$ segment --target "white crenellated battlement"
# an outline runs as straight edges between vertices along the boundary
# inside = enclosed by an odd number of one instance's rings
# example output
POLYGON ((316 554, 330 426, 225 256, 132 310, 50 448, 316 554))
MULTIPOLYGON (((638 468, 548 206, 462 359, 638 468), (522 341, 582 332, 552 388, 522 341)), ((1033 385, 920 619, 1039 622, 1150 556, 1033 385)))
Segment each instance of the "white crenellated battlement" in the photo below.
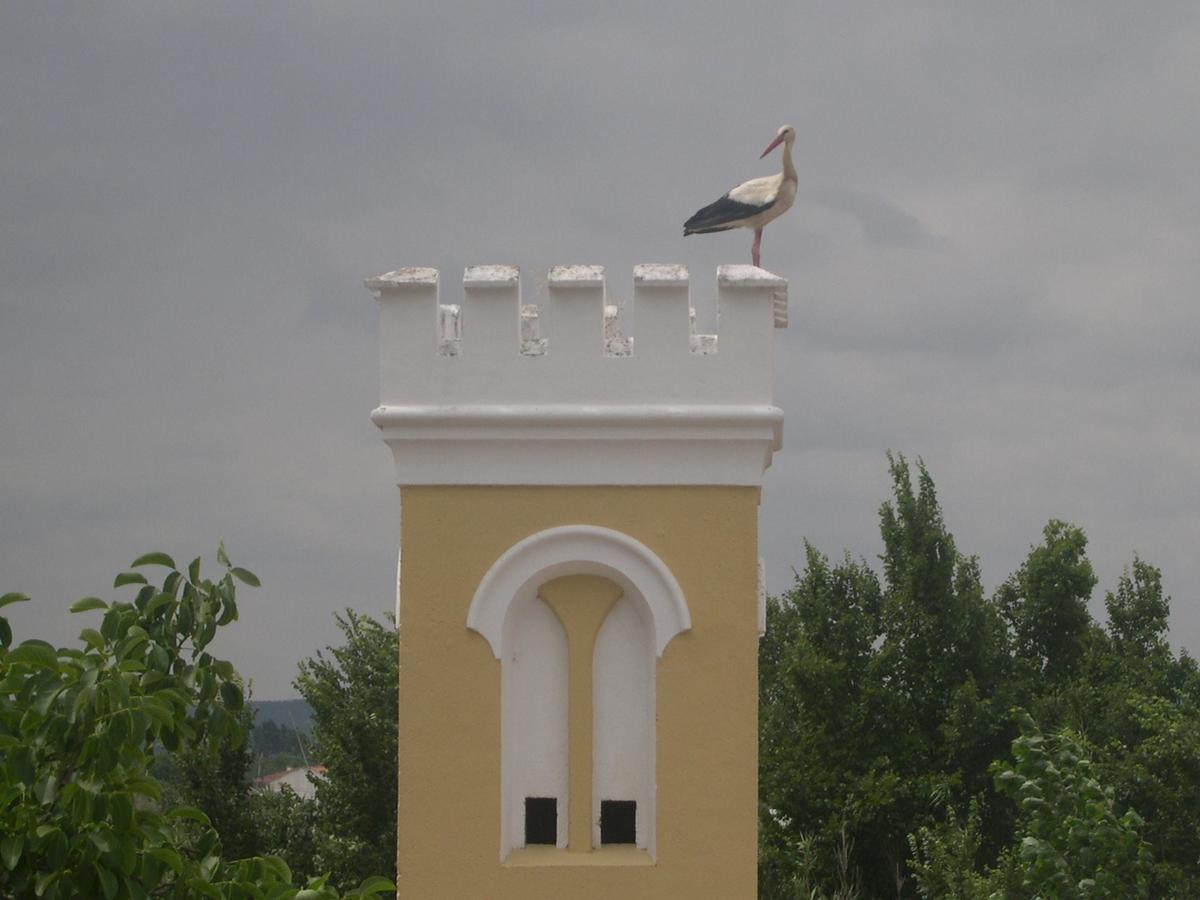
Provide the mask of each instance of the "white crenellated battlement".
POLYGON ((571 469, 570 483, 757 483, 781 439, 782 414, 773 401, 773 330, 787 324, 787 281, 762 269, 743 265, 721 266, 717 274, 718 331, 715 335, 697 334, 686 266, 642 265, 634 267, 631 304, 610 301, 603 266, 556 266, 549 271, 546 304, 524 303, 518 268, 509 265, 467 266, 460 291, 445 297, 436 269, 409 266, 366 281, 381 309, 381 405, 372 416, 396 454, 399 483, 561 483, 565 464, 571 469), (757 447, 733 470, 712 465, 736 445, 742 452, 757 447), (647 450, 671 450, 648 466, 647 450))
POLYGON ((633 305, 623 307, 607 302, 605 273, 601 266, 556 266, 548 273, 549 309, 522 302, 519 272, 515 266, 467 266, 463 279, 463 302, 441 302, 438 270, 410 266, 365 282, 382 304, 383 405, 490 403, 603 402, 770 402, 773 328, 786 325, 787 281, 753 266, 722 266, 718 272, 718 335, 697 335, 686 267, 675 265, 638 265, 633 272, 633 305), (626 328, 622 320, 632 312, 637 328, 626 328))

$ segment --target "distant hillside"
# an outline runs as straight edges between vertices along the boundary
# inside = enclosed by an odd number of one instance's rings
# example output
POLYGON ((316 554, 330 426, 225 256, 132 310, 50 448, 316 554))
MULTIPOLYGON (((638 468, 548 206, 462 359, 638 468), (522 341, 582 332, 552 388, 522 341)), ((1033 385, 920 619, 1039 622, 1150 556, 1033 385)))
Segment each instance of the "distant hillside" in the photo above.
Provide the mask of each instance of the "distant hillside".
POLYGON ((255 711, 255 725, 261 727, 270 721, 285 729, 296 728, 307 735, 311 730, 312 710, 307 701, 300 699, 277 701, 251 701, 250 705, 255 711))

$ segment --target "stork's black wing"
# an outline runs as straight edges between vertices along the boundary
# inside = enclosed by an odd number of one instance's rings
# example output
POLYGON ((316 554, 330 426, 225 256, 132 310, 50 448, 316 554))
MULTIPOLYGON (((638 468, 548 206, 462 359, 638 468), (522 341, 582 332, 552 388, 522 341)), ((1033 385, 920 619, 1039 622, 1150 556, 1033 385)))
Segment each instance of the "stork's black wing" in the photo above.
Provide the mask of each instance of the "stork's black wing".
POLYGON ((774 197, 769 203, 758 205, 744 203, 733 199, 727 194, 713 203, 699 210, 684 223, 684 235, 717 232, 737 227, 740 222, 768 209, 775 203, 774 197))

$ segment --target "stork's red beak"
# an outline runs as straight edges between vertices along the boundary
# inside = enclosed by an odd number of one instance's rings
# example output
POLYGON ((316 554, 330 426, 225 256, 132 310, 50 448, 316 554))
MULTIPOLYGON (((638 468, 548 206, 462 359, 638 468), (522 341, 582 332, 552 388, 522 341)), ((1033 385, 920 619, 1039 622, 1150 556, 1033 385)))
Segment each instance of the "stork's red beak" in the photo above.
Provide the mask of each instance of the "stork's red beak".
POLYGON ((760 156, 760 159, 765 157, 767 155, 781 143, 784 141, 784 135, 781 134, 776 137, 767 147, 760 156))

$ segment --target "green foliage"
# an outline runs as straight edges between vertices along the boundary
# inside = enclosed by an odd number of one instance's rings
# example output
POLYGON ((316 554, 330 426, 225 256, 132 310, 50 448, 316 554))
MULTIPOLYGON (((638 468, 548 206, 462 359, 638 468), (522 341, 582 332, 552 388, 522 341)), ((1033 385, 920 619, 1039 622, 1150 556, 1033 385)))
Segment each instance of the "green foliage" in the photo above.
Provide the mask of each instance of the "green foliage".
MULTIPOLYGON (((289 868, 280 858, 260 856, 228 861, 211 818, 195 807, 169 805, 151 771, 157 746, 178 752, 213 742, 237 748, 245 734, 235 712, 243 705, 242 685, 232 666, 207 652, 218 628, 237 619, 235 580, 256 584, 253 574, 232 568, 221 547, 217 556, 226 569, 218 579, 201 578, 199 557, 181 572, 167 554, 146 554, 115 579, 114 587, 135 586, 133 600, 83 599, 74 609, 103 612, 98 628, 84 628, 79 648, 57 648, 36 639, 12 647, 9 623, 0 617, 0 751, 0 895, 57 898, 102 897, 108 900, 154 896, 229 898, 337 897, 322 878, 296 889, 289 868), (151 584, 140 568, 168 568, 160 584, 151 584)), ((378 878, 347 896, 367 896, 391 889, 390 883, 378 878)), ((22 594, 5 594, 0 606, 26 599, 22 594)))
MULTIPOLYGON (((166 779, 171 798, 200 808, 210 817, 224 844, 244 855, 269 854, 283 859, 296 877, 305 878, 327 871, 330 885, 347 889, 357 883, 361 871, 394 872, 396 804, 397 703, 397 637, 395 628, 350 611, 336 618, 347 642, 301 664, 297 687, 306 694, 316 734, 306 739, 303 754, 295 731, 268 720, 251 731, 253 748, 222 743, 201 745, 171 754, 166 779), (250 790, 249 773, 260 764, 268 772, 310 761, 326 765, 327 773, 316 783, 317 798, 300 798, 291 791, 250 790), (258 756, 263 750, 282 747, 286 751, 258 756)), ((249 727, 249 706, 243 706, 238 718, 249 727)))
POLYGON ((1111 898, 1141 898, 1163 895, 1151 892, 1153 865, 1151 849, 1140 833, 1145 823, 1131 808, 1118 815, 1113 789, 1100 781, 1093 750, 1082 737, 1066 729, 1047 736, 1026 712, 1016 711, 1021 733, 1012 743, 1012 762, 996 762, 992 767, 997 787, 1019 810, 1014 840, 994 866, 979 866, 980 805, 973 799, 963 823, 951 808, 942 826, 920 827, 910 838, 914 879, 922 897, 988 900, 1111 898))
MULTIPOLYGON (((190 742, 167 756, 161 777, 165 802, 178 805, 196 806, 204 812, 219 835, 224 853, 235 858, 254 856, 262 853, 251 808, 253 802, 248 776, 251 753, 248 742, 244 739, 235 742, 210 738, 205 740, 190 742)), ((231 715, 243 735, 248 734, 253 726, 249 706, 241 705, 231 715)))
POLYGON ((767 884, 760 884, 760 895, 799 900, 858 900, 863 896, 858 874, 851 860, 853 843, 843 827, 833 848, 832 866, 833 870, 833 887, 827 888, 828 874, 825 870, 828 862, 817 845, 814 835, 802 835, 783 851, 780 858, 792 863, 788 868, 776 867, 768 870, 773 880, 767 884))
POLYGON ((326 767, 326 775, 316 782, 316 866, 330 873, 331 884, 351 884, 356 872, 373 871, 395 874, 398 729, 398 634, 393 620, 385 625, 347 609, 345 616, 336 617, 346 642, 301 663, 295 686, 313 709, 312 757, 326 767))
POLYGON ((1200 896, 1200 783, 1200 706, 1196 690, 1182 691, 1175 698, 1132 696, 1128 710, 1142 737, 1133 744, 1109 743, 1100 770, 1122 804, 1134 804, 1146 821, 1141 831, 1155 849, 1154 888, 1155 896, 1200 896))
POLYGON ((249 809, 259 848, 259 853, 278 857, 284 860, 297 878, 312 877, 317 871, 319 840, 318 833, 319 809, 315 800, 298 796, 290 787, 285 786, 279 791, 269 790, 257 791, 253 794, 249 809))
POLYGON ((1096 582, 1081 529, 1053 519, 1020 567, 989 599, 983 595, 977 561, 960 553, 943 520, 932 480, 922 464, 913 471, 902 457, 889 457, 894 496, 879 512, 883 547, 881 576, 848 556, 835 564, 806 544, 806 565, 790 591, 768 603, 768 632, 760 645, 760 896, 771 898, 831 896, 851 885, 865 897, 1200 896, 1200 674, 1193 659, 1172 654, 1166 639, 1169 607, 1158 570, 1137 558, 1106 599, 1107 629, 1093 622, 1087 606, 1096 582), (1011 754, 1014 761, 994 770, 991 764, 1011 754), (1017 707, 1031 710, 1033 718, 1013 715, 1017 707))
POLYGON ((1085 553, 1087 542, 1082 530, 1053 519, 1044 529, 1044 545, 1032 549, 1025 563, 998 591, 996 600, 1013 634, 1015 655, 1037 676, 1060 679, 1074 672, 1083 653, 1092 622, 1087 607, 1087 601, 1097 580, 1085 553))
POLYGON ((1075 676, 1027 691, 1033 716, 1039 721, 1087 734, 1098 778, 1113 789, 1116 802, 1122 808, 1134 808, 1145 821, 1140 832, 1156 851, 1151 892, 1155 896, 1200 896, 1200 825, 1195 812, 1200 808, 1200 682, 1193 659, 1173 656, 1165 639, 1170 600, 1163 594, 1159 570, 1137 558, 1105 600, 1109 615, 1107 634, 1093 625, 1075 676))
POLYGON ((1138 832, 1144 823, 1133 809, 1117 815, 1112 789, 1099 781, 1085 741, 1068 730, 1046 737, 1028 714, 1018 714, 1022 734, 1013 742, 1014 764, 997 764, 994 768, 997 786, 1015 802, 1020 809, 1019 850, 1012 859, 1026 896, 1053 898, 1127 898, 1150 897, 1151 851, 1138 832))
MULTIPOLYGON (((305 881, 321 874, 316 848, 317 806, 314 800, 301 798, 286 786, 281 791, 252 789, 250 776, 253 766, 264 762, 251 748, 249 740, 235 746, 225 741, 206 741, 159 757, 165 799, 169 802, 197 807, 209 817, 227 855, 240 856, 268 855, 280 857, 288 866, 294 878, 305 881)), ((240 726, 256 741, 260 726, 252 727, 252 707, 246 703, 235 714, 240 726)), ((264 761, 280 761, 265 770, 271 773, 304 762, 299 754, 275 754, 264 761)))
POLYGON ((1007 746, 1006 636, 998 613, 984 600, 976 560, 960 555, 943 522, 932 480, 921 464, 915 486, 903 457, 890 459, 895 496, 881 508, 884 575, 882 583, 866 563, 845 559, 835 566, 810 546, 806 547, 807 566, 787 595, 768 606, 768 630, 760 647, 760 879, 764 896, 786 896, 802 873, 798 846, 823 860, 820 871, 832 873, 817 885, 827 894, 839 889, 836 858, 843 831, 848 835, 852 864, 867 896, 894 896, 906 890, 907 834, 919 825, 935 823, 928 799, 937 791, 961 799, 991 790, 986 766, 1007 746))
MULTIPOLYGON (((887 814, 887 800, 897 785, 880 735, 864 726, 880 700, 868 670, 880 627, 881 590, 870 568, 847 559, 835 566, 808 545, 806 572, 785 601, 772 600, 768 609, 768 628, 760 646, 760 798, 760 878, 765 896, 792 896, 797 889, 806 894, 815 888, 832 891, 841 887, 832 881, 813 883, 813 872, 833 868, 838 838, 843 832, 852 797, 857 797, 856 809, 873 819, 887 814)), ((856 821, 852 824, 862 830, 872 822, 856 821)))
MULTIPOLYGON (((953 807, 947 808, 945 822, 936 825, 919 827, 909 838, 914 882, 921 896, 932 898, 954 898, 958 900, 989 900, 994 890, 992 884, 998 877, 989 877, 977 869, 980 854, 982 817, 979 798, 971 798, 965 818, 962 822, 953 807)), ((1014 895, 1001 892, 1001 897, 1014 895)))
POLYGON ((1170 651, 1166 639, 1170 607, 1170 600, 1163 595, 1160 571, 1135 556, 1131 571, 1127 569, 1119 581, 1117 591, 1106 595, 1105 604, 1109 622, 1108 629, 1115 653, 1128 662, 1141 662, 1140 668, 1158 665, 1170 660, 1170 651))

